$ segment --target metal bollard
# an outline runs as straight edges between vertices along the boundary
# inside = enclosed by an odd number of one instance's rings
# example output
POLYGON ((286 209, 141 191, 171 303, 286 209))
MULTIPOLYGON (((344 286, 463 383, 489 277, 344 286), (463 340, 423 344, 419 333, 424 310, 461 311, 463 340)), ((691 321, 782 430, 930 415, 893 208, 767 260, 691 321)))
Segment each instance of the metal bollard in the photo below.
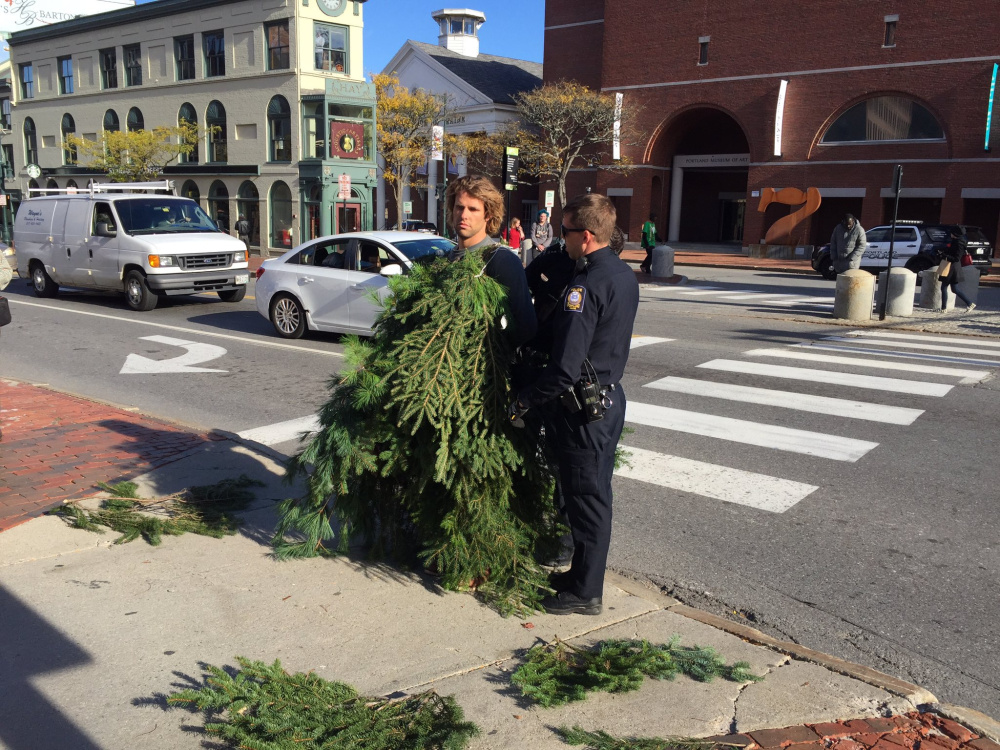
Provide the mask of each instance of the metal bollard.
POLYGON ((654 247, 652 255, 651 266, 651 275, 655 278, 669 278, 674 276, 674 252, 673 248, 667 245, 659 245, 654 247))
POLYGON ((916 282, 916 274, 903 267, 893 267, 889 273, 888 282, 886 282, 886 272, 880 272, 878 279, 878 301, 881 305, 882 295, 885 289, 884 284, 888 283, 888 299, 886 303, 886 315, 900 317, 912 316, 913 312, 916 282))
MULTIPOLYGON (((938 276, 937 267, 936 267, 921 272, 921 292, 920 307, 933 310, 938 310, 942 307, 941 302, 942 298, 941 291, 941 286, 938 276)), ((956 297, 953 293, 949 293, 947 309, 953 309, 956 297)))
POLYGON ((875 277, 866 271, 858 269, 852 269, 837 275, 836 292, 833 317, 841 319, 854 320, 871 320, 875 286, 875 277))

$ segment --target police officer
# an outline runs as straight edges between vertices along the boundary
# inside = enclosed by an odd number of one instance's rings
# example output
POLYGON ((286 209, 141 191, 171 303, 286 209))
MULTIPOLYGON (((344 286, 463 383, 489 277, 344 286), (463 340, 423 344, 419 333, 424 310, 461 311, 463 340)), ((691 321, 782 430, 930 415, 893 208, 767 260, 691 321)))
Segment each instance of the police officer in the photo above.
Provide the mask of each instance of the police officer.
POLYGON ((467 175, 449 183, 446 195, 447 212, 458 245, 449 256, 452 261, 459 260, 470 250, 484 249, 485 273, 505 287, 512 320, 508 322, 508 339, 514 349, 535 336, 537 322, 523 267, 518 257, 492 238, 498 231, 504 215, 502 195, 489 179, 476 175, 467 175))
POLYGON ((552 426, 552 442, 559 466, 559 480, 574 544, 571 570, 551 577, 556 594, 541 602, 546 611, 557 614, 599 614, 602 610, 603 583, 611 533, 612 511, 611 483, 615 452, 624 423, 625 399, 620 382, 626 364, 639 295, 638 285, 631 269, 608 247, 617 215, 611 201, 596 193, 576 198, 564 207, 562 233, 569 258, 576 262, 575 272, 554 315, 551 358, 536 382, 519 390, 511 412, 515 417, 536 406, 548 410, 546 422, 552 426))

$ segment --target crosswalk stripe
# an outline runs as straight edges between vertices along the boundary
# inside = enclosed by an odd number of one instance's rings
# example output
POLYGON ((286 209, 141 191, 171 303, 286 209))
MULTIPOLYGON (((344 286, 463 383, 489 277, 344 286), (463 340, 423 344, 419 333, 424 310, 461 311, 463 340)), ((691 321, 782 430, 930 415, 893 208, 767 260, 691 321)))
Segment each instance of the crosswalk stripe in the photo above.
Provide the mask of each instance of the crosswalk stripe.
MULTIPOLYGON (((912 334, 889 332, 856 330, 847 332, 847 335, 853 336, 913 340, 935 342, 949 342, 954 343, 956 339, 954 336, 947 336, 912 334)), ((1000 341, 990 340, 982 340, 969 337, 961 337, 961 343, 976 346, 1000 348, 1000 341)))
POLYGON ((622 446, 630 455, 628 460, 631 465, 621 467, 614 473, 623 477, 658 486, 777 513, 783 513, 816 490, 815 486, 684 458, 631 447, 622 446))
MULTIPOLYGON (((745 356, 756 356, 775 357, 872 368, 952 376, 964 378, 973 378, 980 379, 989 375, 989 371, 983 370, 975 370, 908 363, 890 362, 881 360, 871 361, 849 357, 818 354, 801 351, 785 349, 758 349, 744 352, 745 356)), ((874 355, 884 354, 884 352, 867 352, 874 355)), ((793 346, 804 346, 798 343, 793 346)))
POLYGON ((854 462, 876 447, 877 443, 749 421, 634 402, 629 402, 626 407, 626 422, 742 443, 772 449, 815 456, 839 461, 854 462))
POLYGON ((922 414, 923 410, 777 390, 675 377, 666 377, 644 386, 660 390, 776 407, 891 424, 910 425, 922 414))
POLYGON ((1000 351, 987 351, 980 348, 955 346, 949 346, 892 340, 888 341, 874 340, 858 337, 831 336, 822 338, 826 341, 833 341, 857 344, 862 343, 872 346, 888 346, 909 349, 916 349, 932 351, 939 351, 957 353, 971 353, 981 356, 991 356, 1000 357, 1000 351))
POLYGON ((816 383, 821 383, 909 394, 940 397, 946 395, 954 386, 949 385, 875 376, 833 372, 832 371, 764 364, 755 362, 745 362, 718 359, 698 365, 698 367, 723 371, 800 380, 816 383))
POLYGON ((704 288, 699 289, 683 290, 678 292, 679 295, 692 296, 699 296, 720 295, 738 293, 749 293, 753 290, 712 290, 704 288))
POLYGON ((633 335, 630 341, 630 349, 633 349, 654 344, 674 341, 674 339, 640 335, 633 335))
POLYGON ((250 429, 237 433, 239 437, 269 446, 274 445, 298 438, 302 432, 317 432, 320 427, 319 418, 315 415, 309 416, 250 429))
POLYGON ((787 306, 813 304, 823 306, 833 305, 835 301, 822 297, 795 297, 785 300, 777 300, 769 304, 787 306))
POLYGON ((787 297, 790 295, 778 293, 748 293, 746 294, 737 294, 721 297, 718 299, 735 300, 765 299, 768 298, 782 298, 787 297))
POLYGON ((895 352, 880 350, 874 350, 848 346, 828 345, 817 343, 799 343, 790 346, 823 350, 844 352, 872 356, 901 358, 969 365, 996 367, 999 363, 989 360, 981 360, 943 355, 937 355, 914 352, 895 352))

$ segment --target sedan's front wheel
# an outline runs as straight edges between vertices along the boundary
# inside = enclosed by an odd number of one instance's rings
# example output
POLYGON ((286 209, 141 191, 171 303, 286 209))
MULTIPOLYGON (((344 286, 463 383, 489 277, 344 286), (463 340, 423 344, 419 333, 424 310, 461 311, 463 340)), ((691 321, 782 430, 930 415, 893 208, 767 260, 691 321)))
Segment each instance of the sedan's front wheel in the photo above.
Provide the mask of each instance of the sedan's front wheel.
POLYGON ((271 304, 270 320, 279 336, 290 339, 299 338, 306 332, 306 324, 304 311, 300 303, 293 297, 289 295, 279 295, 271 304))

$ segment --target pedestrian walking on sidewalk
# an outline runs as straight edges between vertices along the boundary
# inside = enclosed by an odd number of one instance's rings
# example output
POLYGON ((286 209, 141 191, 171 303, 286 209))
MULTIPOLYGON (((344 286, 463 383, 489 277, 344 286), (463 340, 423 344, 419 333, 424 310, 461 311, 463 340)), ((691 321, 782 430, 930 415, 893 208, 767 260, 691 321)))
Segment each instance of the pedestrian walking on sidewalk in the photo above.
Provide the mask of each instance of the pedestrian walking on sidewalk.
POLYGON ((648 219, 644 224, 641 231, 641 247, 645 250, 646 254, 644 261, 640 265, 640 271, 647 274, 651 272, 651 265, 653 252, 656 242, 656 228, 655 224, 656 216, 656 212, 651 212, 648 219))
POLYGON ((244 214, 240 214, 236 223, 235 228, 239 239, 249 247, 250 233, 250 225, 244 214))
POLYGON ((839 274, 851 269, 858 269, 861 264, 862 256, 867 246, 866 236, 863 228, 852 214, 845 214, 844 219, 834 230, 830 242, 830 253, 834 269, 839 274))
POLYGON ((559 464, 559 483, 574 544, 571 570, 552 576, 550 580, 556 594, 543 600, 541 605, 550 614, 600 614, 604 580, 611 535, 614 457, 625 419, 625 395, 620 382, 626 365, 639 298, 639 286, 633 271, 609 247, 617 212, 609 199, 599 194, 586 194, 572 201, 564 207, 562 233, 569 258, 575 263, 570 281, 555 309, 551 355, 537 380, 519 390, 511 408, 511 418, 521 418, 531 407, 544 410, 553 429, 550 444, 559 464))
POLYGON ((938 269, 938 276, 941 286, 942 311, 946 310, 948 299, 948 287, 950 286, 955 294, 966 306, 966 311, 972 311, 976 306, 959 287, 959 271, 963 264, 963 257, 970 257, 967 248, 967 239, 958 227, 952 227, 951 232, 950 242, 942 253, 943 259, 938 269))

